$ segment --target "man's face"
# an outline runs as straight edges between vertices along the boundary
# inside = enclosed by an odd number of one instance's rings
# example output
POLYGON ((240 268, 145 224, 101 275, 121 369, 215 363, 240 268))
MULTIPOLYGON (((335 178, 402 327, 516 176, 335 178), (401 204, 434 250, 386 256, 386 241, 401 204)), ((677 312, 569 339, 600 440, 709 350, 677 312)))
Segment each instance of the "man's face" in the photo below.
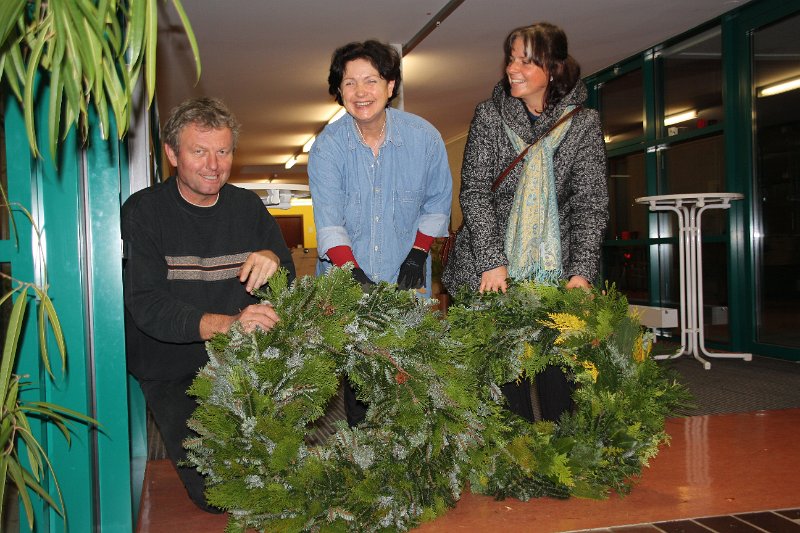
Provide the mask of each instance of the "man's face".
POLYGON ((185 200, 197 206, 211 206, 217 201, 219 191, 229 178, 233 159, 233 137, 230 128, 213 129, 200 127, 195 124, 189 124, 181 130, 179 138, 179 148, 177 152, 169 145, 165 145, 165 150, 170 162, 177 170, 178 188, 185 200))

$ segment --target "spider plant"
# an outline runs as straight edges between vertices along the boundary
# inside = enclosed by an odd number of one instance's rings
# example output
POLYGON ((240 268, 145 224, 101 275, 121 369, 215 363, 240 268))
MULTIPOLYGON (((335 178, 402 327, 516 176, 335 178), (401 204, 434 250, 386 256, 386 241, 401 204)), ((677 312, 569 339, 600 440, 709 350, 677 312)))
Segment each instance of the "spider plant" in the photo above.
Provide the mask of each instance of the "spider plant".
MULTIPOLYGON (((149 104, 155 94, 158 0, 1 0, 0 5, 0 81, 4 80, 22 104, 27 137, 33 154, 41 157, 37 143, 34 111, 39 82, 49 87, 47 126, 50 155, 55 159, 57 141, 67 133, 73 124, 77 125, 83 139, 87 137, 89 106, 94 104, 103 138, 107 138, 111 116, 113 115, 117 135, 121 140, 128 131, 133 89, 143 71, 149 104), (42 71, 49 73, 37 81, 42 71)), ((180 0, 169 0, 178 13, 194 55, 198 79, 200 75, 199 51, 195 37, 180 0)))
MULTIPOLYGON (((30 489, 66 519, 66 513, 60 487, 54 470, 43 447, 39 443, 31 428, 29 416, 53 423, 70 443, 70 433, 67 423, 71 421, 93 425, 98 425, 95 420, 73 410, 47 402, 20 400, 19 395, 24 388, 32 386, 31 382, 24 381, 25 377, 14 373, 22 330, 31 297, 35 297, 37 307, 38 341, 41 360, 50 379, 55 379, 51 368, 47 337, 49 331, 55 340, 62 372, 66 369, 66 348, 58 316, 48 293, 44 256, 40 248, 39 253, 44 273, 43 284, 21 281, 0 272, 0 276, 11 282, 0 298, 0 307, 13 300, 13 304, 9 313, 0 363, 0 524, 2 524, 5 489, 11 483, 16 486, 30 529, 33 530, 34 520, 33 504, 28 489, 30 489), (53 499, 43 485, 43 480, 49 470, 52 477, 57 501, 53 499), (24 459, 20 454, 20 442, 25 444, 24 459)), ((12 215, 12 209, 22 212, 32 224, 35 232, 40 237, 38 229, 30 212, 18 204, 8 204, 4 189, 0 188, 4 208, 12 215)), ((9 215, 15 237, 17 233, 14 217, 9 215)))

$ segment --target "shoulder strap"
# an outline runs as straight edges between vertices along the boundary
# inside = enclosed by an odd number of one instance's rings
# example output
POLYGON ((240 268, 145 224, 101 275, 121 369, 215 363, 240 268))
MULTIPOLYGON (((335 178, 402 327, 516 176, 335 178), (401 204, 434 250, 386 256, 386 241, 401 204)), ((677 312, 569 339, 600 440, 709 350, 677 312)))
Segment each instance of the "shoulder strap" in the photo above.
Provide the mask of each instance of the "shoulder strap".
POLYGON ((531 147, 532 147, 540 140, 548 135, 555 129, 583 108, 579 105, 564 115, 539 137, 530 144, 524 149, 516 157, 501 173, 494 181, 491 188, 493 192, 498 188, 507 175, 525 156, 531 147))

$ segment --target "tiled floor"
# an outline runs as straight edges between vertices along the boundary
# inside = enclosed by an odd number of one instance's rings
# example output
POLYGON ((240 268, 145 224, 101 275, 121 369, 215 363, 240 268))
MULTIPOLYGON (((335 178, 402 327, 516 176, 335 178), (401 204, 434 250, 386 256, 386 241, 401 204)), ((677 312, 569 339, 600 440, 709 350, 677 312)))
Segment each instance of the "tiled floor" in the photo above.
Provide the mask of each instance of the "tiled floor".
MULTIPOLYGON (((759 532, 790 533, 800 529, 800 408, 670 419, 666 425, 672 444, 662 450, 627 497, 614 496, 604 501, 577 499, 564 500, 540 499, 523 502, 511 499, 502 501, 467 493, 448 513, 415 529, 416 533, 473 532, 485 533, 590 531, 635 533, 642 532, 759 532)), ((226 522, 226 515, 210 515, 196 509, 189 500, 170 464, 165 461, 151 461, 148 466, 139 521, 138 533, 222 532, 226 522)))

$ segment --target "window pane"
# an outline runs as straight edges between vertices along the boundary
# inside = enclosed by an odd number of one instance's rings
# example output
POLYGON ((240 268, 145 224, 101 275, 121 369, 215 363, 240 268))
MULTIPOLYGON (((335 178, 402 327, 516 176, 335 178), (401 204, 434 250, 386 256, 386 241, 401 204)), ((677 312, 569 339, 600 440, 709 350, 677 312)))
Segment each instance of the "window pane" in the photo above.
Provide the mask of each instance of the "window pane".
MULTIPOLYGON (((674 144, 659 151, 660 187, 664 194, 725 192, 724 169, 724 137, 720 134, 709 137, 674 144)), ((702 216, 702 235, 724 235, 727 231, 727 210, 709 209, 702 216)), ((660 214, 660 237, 676 236, 677 225, 674 214, 660 214), (665 223, 669 224, 671 229, 667 230, 665 223)))
POLYGON ((644 154, 640 152, 632 154, 609 158, 609 180, 608 184, 609 194, 610 218, 606 238, 610 240, 627 240, 647 237, 647 220, 648 212, 646 207, 635 203, 635 199, 646 195, 646 187, 644 154))
POLYGON ((770 95, 770 89, 783 82, 800 81, 800 15, 796 15, 761 29, 753 33, 753 94, 755 163, 754 174, 754 236, 752 244, 755 258, 755 279, 757 295, 757 342, 800 348, 800 307, 797 303, 800 299, 800 148, 800 86, 770 95))
POLYGON ((636 69, 603 84, 600 88, 601 116, 604 136, 607 143, 634 139, 644 135, 644 129, 643 82, 641 69, 636 69))
POLYGON ((724 115, 722 93, 722 81, 721 32, 718 27, 662 51, 660 61, 663 80, 663 100, 665 135, 674 135, 692 130, 701 129, 707 126, 722 122, 724 115), (669 124, 670 119, 677 121, 669 124))
POLYGON ((605 279, 614 284, 619 291, 625 295, 630 303, 647 304, 649 299, 649 287, 648 283, 649 271, 649 264, 647 256, 647 247, 643 245, 614 245, 603 248, 603 271, 605 279))

